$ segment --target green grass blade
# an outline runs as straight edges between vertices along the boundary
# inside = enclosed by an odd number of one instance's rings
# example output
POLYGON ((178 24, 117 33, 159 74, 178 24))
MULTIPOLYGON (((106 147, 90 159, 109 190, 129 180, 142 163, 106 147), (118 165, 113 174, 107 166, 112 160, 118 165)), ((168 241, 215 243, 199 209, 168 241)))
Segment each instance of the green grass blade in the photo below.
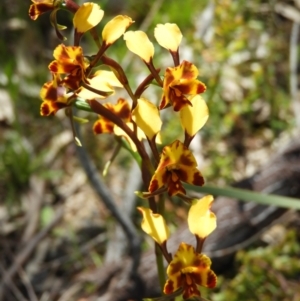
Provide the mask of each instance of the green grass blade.
POLYGON ((200 187, 186 184, 185 187, 189 190, 202 193, 208 193, 214 195, 224 196, 238 199, 242 201, 248 201, 255 202, 259 204, 270 205, 292 209, 300 210, 300 199, 283 196, 269 194, 265 194, 260 192, 254 192, 249 190, 237 188, 229 187, 219 187, 211 185, 207 185, 200 187))

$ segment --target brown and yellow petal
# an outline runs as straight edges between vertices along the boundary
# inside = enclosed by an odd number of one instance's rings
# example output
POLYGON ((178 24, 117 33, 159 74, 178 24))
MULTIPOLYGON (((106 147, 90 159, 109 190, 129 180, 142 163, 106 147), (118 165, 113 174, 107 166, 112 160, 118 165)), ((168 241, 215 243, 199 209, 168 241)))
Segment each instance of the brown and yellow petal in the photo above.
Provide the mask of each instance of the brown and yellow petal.
POLYGON ((192 95, 199 94, 205 92, 206 88, 205 84, 198 80, 194 79, 190 80, 181 80, 179 84, 177 85, 172 85, 172 88, 176 88, 177 89, 183 94, 188 94, 192 95))
POLYGON ((190 245, 183 243, 181 243, 178 249, 169 265, 167 269, 167 274, 169 279, 167 281, 164 288, 164 293, 169 294, 175 291, 181 287, 183 288, 183 298, 186 299, 195 296, 200 296, 200 293, 197 287, 199 285, 206 287, 213 288, 216 284, 217 278, 215 274, 210 268, 211 264, 211 260, 206 255, 202 254, 196 253, 195 249, 190 245))
POLYGON ((172 171, 167 173, 168 177, 167 184, 167 189, 169 196, 173 196, 178 194, 182 194, 184 195, 186 194, 186 190, 183 187, 181 181, 180 183, 180 179, 177 174, 177 171, 172 171))
POLYGON ((192 168, 187 165, 179 165, 178 168, 178 173, 181 181, 198 186, 203 186, 204 184, 204 179, 201 173, 197 168, 193 167, 192 168))
POLYGON ((199 74, 199 72, 196 66, 193 64, 187 61, 183 61, 178 67, 173 68, 172 72, 173 72, 174 77, 177 79, 185 80, 189 80, 196 79, 199 74))
POLYGON ((46 12, 53 10, 54 8, 53 0, 32 0, 33 4, 30 5, 29 11, 29 15, 32 20, 36 20, 40 15, 46 12))
POLYGON ((67 105, 63 103, 52 101, 45 101, 41 104, 40 111, 41 116, 48 116, 55 115, 55 114, 58 110, 66 107, 67 105))
POLYGON ((93 132, 96 134, 109 133, 113 133, 114 123, 102 117, 101 117, 94 123, 93 128, 93 132))
POLYGON ((57 101, 63 103, 67 103, 67 98, 66 91, 65 87, 61 86, 57 81, 56 82, 55 75, 53 81, 46 82, 42 87, 40 91, 40 96, 43 101, 53 101, 51 102, 57 101))
POLYGON ((56 60, 50 63, 49 67, 48 67, 52 72, 57 73, 67 74, 73 72, 74 68, 79 67, 83 69, 87 68, 87 64, 84 61, 82 48, 79 46, 66 46, 62 44, 59 44, 55 49, 53 55, 56 60))
POLYGON ((111 110, 120 118, 126 123, 130 121, 131 111, 130 112, 130 107, 129 102, 122 98, 119 98, 117 104, 113 106, 111 110))
POLYGON ((166 170, 162 169, 159 170, 157 169, 150 182, 148 190, 151 193, 157 190, 162 187, 166 184, 167 184, 167 175, 166 170))

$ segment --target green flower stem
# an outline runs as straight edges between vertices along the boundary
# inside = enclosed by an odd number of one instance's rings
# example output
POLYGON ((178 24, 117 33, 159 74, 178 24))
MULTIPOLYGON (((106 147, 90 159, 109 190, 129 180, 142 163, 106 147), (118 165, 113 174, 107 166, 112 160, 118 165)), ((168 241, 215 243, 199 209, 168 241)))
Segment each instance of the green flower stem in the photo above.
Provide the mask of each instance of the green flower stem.
POLYGON ((78 97, 77 97, 76 101, 74 103, 75 107, 80 110, 90 112, 94 112, 91 108, 90 106, 85 100, 78 97))
POLYGON ((263 193, 255 192, 244 189, 229 187, 225 187, 221 188, 216 186, 210 185, 206 185, 202 187, 194 186, 186 184, 185 187, 189 190, 197 192, 205 193, 209 193, 215 195, 220 195, 235 198, 244 201, 249 201, 254 202, 260 204, 269 205, 286 208, 300 210, 300 199, 293 198, 289 197, 274 195, 269 194, 269 195, 263 193))
POLYGON ((159 281, 161 288, 162 292, 164 287, 166 281, 165 274, 165 268, 164 268, 162 252, 158 244, 156 242, 155 244, 155 250, 156 262, 158 273, 159 281))

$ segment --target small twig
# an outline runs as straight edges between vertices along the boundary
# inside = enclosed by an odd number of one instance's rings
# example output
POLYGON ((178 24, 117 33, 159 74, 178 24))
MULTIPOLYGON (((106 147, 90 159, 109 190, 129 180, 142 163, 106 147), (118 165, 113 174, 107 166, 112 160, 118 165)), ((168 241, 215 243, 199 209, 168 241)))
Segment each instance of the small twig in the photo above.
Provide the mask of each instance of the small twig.
POLYGON ((32 285, 28 276, 22 268, 20 266, 19 272, 18 270, 20 277, 21 277, 25 287, 28 293, 28 295, 30 299, 30 301, 38 301, 38 299, 35 293, 32 285))
MULTIPOLYGON (((9 288, 11 292, 11 293, 15 295, 17 301, 28 301, 22 294, 17 286, 11 281, 10 282, 6 284, 9 288)), ((1 274, 3 274, 4 276, 5 271, 3 267, 0 262, 0 268, 1 274)), ((0 300, 2 300, 1 297, 0 295, 0 300)), ((4 300, 5 301, 8 299, 4 300)), ((5 297, 7 297, 6 295, 5 297)))
POLYGON ((23 264, 24 264, 41 240, 45 238, 46 236, 55 226, 62 218, 64 213, 63 209, 58 209, 58 211, 56 215, 52 221, 43 229, 32 238, 27 244, 19 253, 16 257, 12 265, 8 270, 8 271, 3 273, 3 279, 1 283, 0 284, 0 300, 3 300, 4 287, 10 283, 15 275, 23 264))
MULTIPOLYGON (((123 214, 121 210, 117 207, 109 190, 102 180, 102 178, 98 172, 96 167, 87 153, 84 147, 76 147, 78 156, 81 163, 83 167, 92 186, 107 208, 111 213, 116 220, 122 227, 127 237, 133 260, 132 267, 132 273, 135 274, 136 272, 136 268, 139 264, 140 256, 140 247, 141 241, 133 224, 129 217, 127 215, 123 214)), ((76 123, 76 130, 80 139, 80 128, 76 123)))

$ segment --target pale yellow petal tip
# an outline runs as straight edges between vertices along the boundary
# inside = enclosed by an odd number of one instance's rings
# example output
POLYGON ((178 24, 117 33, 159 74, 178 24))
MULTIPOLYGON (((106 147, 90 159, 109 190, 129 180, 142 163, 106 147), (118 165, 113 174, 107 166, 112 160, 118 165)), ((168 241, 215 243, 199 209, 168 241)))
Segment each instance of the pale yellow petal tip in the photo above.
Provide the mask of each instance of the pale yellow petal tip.
MULTIPOLYGON (((146 199, 144 196, 143 192, 139 191, 135 191, 134 194, 140 198, 145 199, 146 199)), ((137 208, 139 208, 138 206, 137 208)))
POLYGON ((80 139, 78 137, 74 137, 75 143, 77 146, 82 147, 82 145, 80 139))
POLYGON ((176 24, 167 23, 165 24, 157 24, 157 25, 154 31, 154 35, 159 45, 171 51, 175 52, 177 51, 182 39, 182 34, 179 28, 176 24))
POLYGON ((126 45, 129 50, 140 57, 143 60, 148 64, 153 57, 154 55, 154 47, 152 43, 149 39, 146 33, 142 31, 129 31, 124 34, 124 40, 126 41, 126 45))
POLYGON ((99 23, 102 19, 104 15, 104 11, 102 10, 98 4, 91 2, 87 2, 82 5, 79 8, 74 15, 73 20, 73 24, 77 31, 78 32, 83 33, 89 30, 99 24, 99 23))
POLYGON ((133 24, 134 22, 131 18, 125 15, 118 15, 108 22, 105 26, 102 32, 102 36, 103 40, 106 44, 107 45, 109 45, 113 43, 123 35, 129 26, 133 24))

